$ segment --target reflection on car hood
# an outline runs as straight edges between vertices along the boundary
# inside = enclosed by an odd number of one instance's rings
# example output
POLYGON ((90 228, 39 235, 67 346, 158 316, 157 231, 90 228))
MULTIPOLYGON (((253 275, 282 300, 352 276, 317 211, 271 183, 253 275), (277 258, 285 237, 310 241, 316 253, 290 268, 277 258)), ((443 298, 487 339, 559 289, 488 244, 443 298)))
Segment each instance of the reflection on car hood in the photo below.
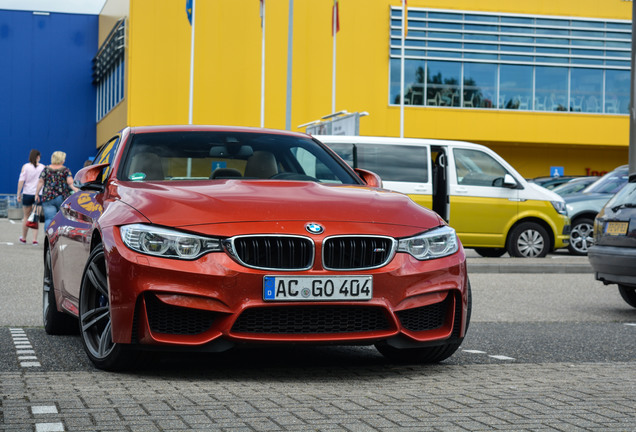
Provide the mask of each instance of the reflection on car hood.
POLYGON ((230 222, 311 220, 340 221, 395 224, 428 228, 440 225, 440 219, 435 213, 416 204, 405 195, 361 186, 327 185, 310 182, 270 181, 244 181, 228 180, 211 183, 206 182, 139 183, 127 182, 118 184, 118 193, 121 200, 138 210, 154 224, 173 226, 230 222))

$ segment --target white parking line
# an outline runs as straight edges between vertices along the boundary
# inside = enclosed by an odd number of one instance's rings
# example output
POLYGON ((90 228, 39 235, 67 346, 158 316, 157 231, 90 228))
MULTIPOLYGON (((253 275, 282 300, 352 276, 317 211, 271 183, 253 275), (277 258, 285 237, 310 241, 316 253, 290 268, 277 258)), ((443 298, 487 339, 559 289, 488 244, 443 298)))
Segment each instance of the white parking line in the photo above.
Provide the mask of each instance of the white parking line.
POLYGON ((635 326, 636 328, 636 323, 624 323, 624 325, 629 326, 635 326))
POLYGON ((515 358, 509 357, 510 356, 498 355, 491 355, 487 354, 487 352, 479 350, 476 350, 462 349, 462 352, 470 354, 486 354, 491 358, 498 360, 502 360, 509 361, 515 360, 515 358))
POLYGON ((42 367, 36 355, 25 331, 21 328, 10 328, 11 334, 20 366, 24 368, 29 368, 42 367))
POLYGON ((34 415, 47 414, 57 414, 58 412, 57 408, 53 405, 54 406, 32 406, 31 408, 32 412, 34 415))
POLYGON ((499 360, 504 360, 509 361, 514 360, 516 359, 511 357, 500 355, 489 355, 489 357, 499 360))
POLYGON ((36 432, 64 432, 64 425, 61 423, 36 423, 36 432))
MULTIPOLYGON (((35 428, 36 432, 54 432, 65 431, 64 425, 60 422, 52 423, 36 423, 35 428)), ((56 405, 42 405, 40 406, 32 406, 31 410, 34 415, 58 414, 58 411, 56 405)))

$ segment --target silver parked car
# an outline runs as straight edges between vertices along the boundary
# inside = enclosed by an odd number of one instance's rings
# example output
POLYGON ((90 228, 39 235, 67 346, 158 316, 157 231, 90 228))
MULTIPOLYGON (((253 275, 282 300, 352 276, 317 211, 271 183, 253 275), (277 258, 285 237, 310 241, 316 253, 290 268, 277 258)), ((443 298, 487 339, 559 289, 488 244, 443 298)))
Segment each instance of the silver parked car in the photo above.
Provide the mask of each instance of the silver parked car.
POLYGON ((568 247, 571 254, 580 255, 586 255, 589 247, 593 244, 593 229, 594 219, 599 212, 611 197, 628 183, 628 165, 623 165, 608 173, 586 188, 581 193, 569 195, 564 197, 566 204, 567 210, 571 220, 571 232, 570 243, 568 247))

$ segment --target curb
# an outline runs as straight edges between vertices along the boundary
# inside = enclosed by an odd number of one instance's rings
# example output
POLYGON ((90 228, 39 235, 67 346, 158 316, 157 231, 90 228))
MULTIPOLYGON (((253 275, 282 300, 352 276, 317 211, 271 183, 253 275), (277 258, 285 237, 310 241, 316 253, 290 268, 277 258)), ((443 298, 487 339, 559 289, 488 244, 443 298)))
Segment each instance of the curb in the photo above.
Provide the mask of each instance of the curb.
POLYGON ((549 274, 565 274, 586 273, 593 274, 594 272, 590 264, 586 262, 574 263, 555 263, 551 262, 539 263, 534 262, 530 263, 492 262, 477 262, 473 261, 469 258, 467 261, 467 268, 469 273, 527 273, 538 274, 542 273, 549 274))

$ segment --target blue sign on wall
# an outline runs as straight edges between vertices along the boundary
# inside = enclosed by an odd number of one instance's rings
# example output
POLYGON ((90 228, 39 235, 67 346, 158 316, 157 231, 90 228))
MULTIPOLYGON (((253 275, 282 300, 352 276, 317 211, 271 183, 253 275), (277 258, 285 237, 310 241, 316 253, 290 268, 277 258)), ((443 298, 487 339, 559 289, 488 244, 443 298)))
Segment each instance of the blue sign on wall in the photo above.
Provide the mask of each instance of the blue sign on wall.
POLYGON ((59 149, 67 154, 65 165, 75 174, 82 167, 85 160, 96 154, 96 91, 92 83, 92 60, 96 53, 98 45, 98 15, 69 14, 63 13, 35 14, 31 11, 0 10, 0 52, 2 59, 0 70, 0 171, 0 193, 16 194, 20 168, 26 163, 31 149, 38 149, 41 153, 41 163, 50 164, 51 154, 59 149))
POLYGON ((562 166, 551 166, 550 169, 550 176, 553 177, 560 177, 564 175, 564 167, 562 166))

